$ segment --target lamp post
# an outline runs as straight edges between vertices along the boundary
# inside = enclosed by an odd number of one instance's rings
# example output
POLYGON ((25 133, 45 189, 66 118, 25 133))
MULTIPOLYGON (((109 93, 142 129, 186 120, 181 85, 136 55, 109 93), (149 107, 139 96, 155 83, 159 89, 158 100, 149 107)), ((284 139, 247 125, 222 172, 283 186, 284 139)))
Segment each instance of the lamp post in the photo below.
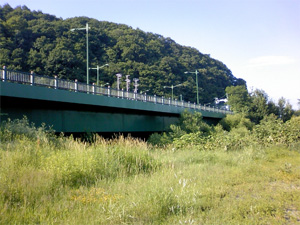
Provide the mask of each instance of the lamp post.
POLYGON ((128 92, 130 87, 129 87, 131 80, 130 82, 129 76, 131 75, 126 75, 126 80, 125 78, 126 84, 126 91, 128 92))
POLYGON ((97 71, 97 78, 96 85, 99 86, 99 70, 104 67, 107 66, 109 66, 109 64, 106 64, 102 66, 98 66, 98 64, 96 68, 88 68, 91 69, 96 69, 97 71))
POLYGON ((199 96, 198 81, 198 73, 199 73, 196 69, 195 72, 191 72, 187 71, 183 73, 187 74, 190 73, 194 73, 196 76, 196 83, 197 97, 197 104, 199 104, 199 96))
POLYGON ((135 90, 134 88, 134 93, 137 93, 139 84, 138 83, 139 79, 137 78, 133 78, 134 84, 135 90))
POLYGON ((122 76, 122 74, 118 73, 117 75, 116 73, 117 81, 117 90, 121 89, 120 88, 120 80, 122 76))
POLYGON ((87 54, 86 52, 87 62, 87 86, 89 83, 89 55, 88 51, 89 53, 88 40, 88 31, 90 28, 88 25, 88 23, 86 23, 86 27, 84 28, 75 28, 71 29, 72 32, 76 30, 86 30, 86 48, 87 46, 86 50, 87 54))
POLYGON ((174 86, 173 85, 169 86, 164 86, 164 88, 168 88, 172 89, 172 101, 173 99, 173 89, 177 87, 184 85, 182 84, 178 84, 174 86))

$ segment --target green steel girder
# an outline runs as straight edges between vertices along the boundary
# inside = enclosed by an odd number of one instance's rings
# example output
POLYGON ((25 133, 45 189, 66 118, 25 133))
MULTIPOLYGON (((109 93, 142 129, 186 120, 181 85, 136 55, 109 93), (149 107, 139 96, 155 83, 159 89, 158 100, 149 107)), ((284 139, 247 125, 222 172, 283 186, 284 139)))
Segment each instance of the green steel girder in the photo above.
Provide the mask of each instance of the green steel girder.
MULTIPOLYGON (((110 132, 114 133, 119 132, 158 132, 167 130, 172 123, 176 123, 180 115, 186 108, 131 100, 119 98, 103 96, 63 90, 5 82, 0 82, 1 112, 1 119, 12 118, 10 119, 21 118, 26 115, 30 121, 38 125, 42 123, 53 126, 53 129, 59 132, 110 132)), ((215 112, 201 111, 204 119, 218 121, 226 115, 224 114, 215 112)))

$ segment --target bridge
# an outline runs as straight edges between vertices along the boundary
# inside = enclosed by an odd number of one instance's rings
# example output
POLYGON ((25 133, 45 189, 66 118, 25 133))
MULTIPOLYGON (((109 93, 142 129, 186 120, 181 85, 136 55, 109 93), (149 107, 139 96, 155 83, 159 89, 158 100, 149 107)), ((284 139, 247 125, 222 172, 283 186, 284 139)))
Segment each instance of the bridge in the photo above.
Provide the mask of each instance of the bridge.
POLYGON ((1 107, 0 118, 2 122, 8 118, 15 119, 21 119, 24 115, 32 122, 38 126, 43 123, 52 127, 56 132, 73 133, 91 132, 104 133, 149 133, 166 131, 170 125, 176 123, 184 110, 201 112, 204 120, 211 122, 215 122, 232 113, 231 111, 198 105, 187 102, 170 99, 166 99, 163 97, 154 96, 113 89, 109 87, 103 87, 93 84, 89 85, 75 81, 59 79, 55 75, 54 77, 44 76, 32 73, 27 73, 9 70, 4 67, 0 70, 1 74, 0 89, 1 107))

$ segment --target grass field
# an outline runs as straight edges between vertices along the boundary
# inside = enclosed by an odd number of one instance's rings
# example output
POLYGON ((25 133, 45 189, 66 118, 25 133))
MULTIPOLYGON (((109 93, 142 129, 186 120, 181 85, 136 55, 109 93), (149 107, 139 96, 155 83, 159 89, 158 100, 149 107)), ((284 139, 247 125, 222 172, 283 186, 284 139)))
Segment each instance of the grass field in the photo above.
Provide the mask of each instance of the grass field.
MULTIPOLYGON (((250 147, 237 151, 214 150, 201 151, 195 146, 178 149, 171 145, 163 148, 153 147, 142 141, 129 138, 120 138, 108 141, 97 137, 93 144, 89 144, 64 137, 57 137, 47 134, 41 129, 27 127, 26 135, 16 134, 11 130, 1 130, 0 159, 0 224, 300 224, 300 144, 295 144, 289 147, 282 145, 267 147, 250 147)), ((17 130, 24 129, 27 125, 21 124, 17 130)))

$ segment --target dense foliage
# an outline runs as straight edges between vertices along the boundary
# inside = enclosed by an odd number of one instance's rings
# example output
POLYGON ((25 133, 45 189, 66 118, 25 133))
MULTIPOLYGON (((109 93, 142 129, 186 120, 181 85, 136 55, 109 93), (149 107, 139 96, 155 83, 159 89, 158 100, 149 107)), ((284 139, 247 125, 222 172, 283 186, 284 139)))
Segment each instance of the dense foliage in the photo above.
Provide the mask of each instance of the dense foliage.
MULTIPOLYGON (((153 94, 169 96, 171 91, 162 87, 184 83, 184 86, 174 89, 174 94, 177 98, 183 93, 183 99, 187 101, 196 102, 196 95, 195 74, 185 74, 184 71, 199 71, 199 77, 200 103, 212 103, 215 97, 222 98, 225 94, 225 88, 232 85, 245 84, 244 80, 235 78, 229 69, 221 62, 211 58, 208 54, 203 54, 194 48, 182 46, 170 39, 157 34, 143 32, 139 29, 133 29, 126 25, 102 21, 84 17, 77 17, 64 20, 40 11, 32 11, 24 6, 13 9, 7 4, 0 7, 0 65, 5 65, 10 69, 29 71, 50 76, 57 75, 61 78, 76 79, 80 81, 86 81, 86 38, 85 31, 70 32, 70 28, 84 28, 87 22, 91 28, 89 32, 89 48, 90 66, 94 67, 109 63, 109 67, 101 68, 101 83, 110 83, 115 88, 115 73, 129 74, 133 78, 140 78, 139 90, 149 90, 148 94, 153 94)), ((95 83, 96 75, 96 70, 90 70, 90 81, 95 83)))
POLYGON ((300 117, 293 117, 289 120, 285 122, 273 114, 267 115, 257 124, 253 122, 242 113, 237 113, 233 115, 228 115, 216 126, 209 126, 204 122, 200 113, 193 114, 186 111, 182 114, 180 122, 176 125, 171 125, 169 132, 161 134, 154 134, 150 136, 149 141, 152 145, 164 146, 169 144, 173 144, 177 147, 181 148, 185 148, 189 145, 194 146, 198 146, 198 150, 218 149, 222 148, 225 150, 239 150, 251 146, 253 147, 258 146, 268 147, 270 145, 274 145, 283 144, 289 146, 300 141, 300 117))
POLYGON ((257 89, 250 93, 249 94, 245 85, 238 85, 236 86, 230 86, 225 89, 228 99, 227 103, 230 107, 235 113, 242 113, 245 117, 249 119, 256 124, 257 124, 266 116, 273 114, 284 121, 290 120, 293 115, 298 115, 299 112, 293 110, 291 105, 286 99, 282 97, 279 99, 277 104, 274 103, 263 90, 259 90, 257 89))

